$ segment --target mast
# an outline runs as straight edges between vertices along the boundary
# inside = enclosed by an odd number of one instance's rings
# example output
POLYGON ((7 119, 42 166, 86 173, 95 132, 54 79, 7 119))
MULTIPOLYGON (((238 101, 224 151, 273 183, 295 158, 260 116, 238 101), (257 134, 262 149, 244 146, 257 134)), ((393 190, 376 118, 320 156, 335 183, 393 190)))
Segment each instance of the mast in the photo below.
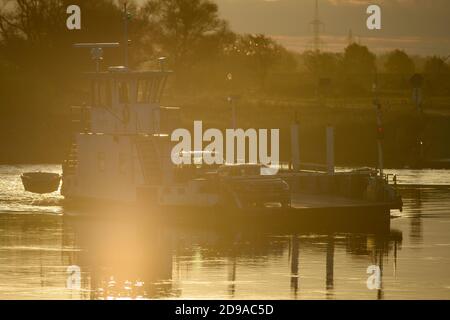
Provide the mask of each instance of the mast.
POLYGON ((123 9, 124 29, 124 65, 128 70, 129 64, 129 56, 128 47, 129 43, 128 34, 128 25, 129 15, 127 7, 128 5, 126 1, 125 1, 123 9))
POLYGON ((348 35, 348 45, 352 45, 354 42, 353 32, 352 29, 350 29, 348 35))

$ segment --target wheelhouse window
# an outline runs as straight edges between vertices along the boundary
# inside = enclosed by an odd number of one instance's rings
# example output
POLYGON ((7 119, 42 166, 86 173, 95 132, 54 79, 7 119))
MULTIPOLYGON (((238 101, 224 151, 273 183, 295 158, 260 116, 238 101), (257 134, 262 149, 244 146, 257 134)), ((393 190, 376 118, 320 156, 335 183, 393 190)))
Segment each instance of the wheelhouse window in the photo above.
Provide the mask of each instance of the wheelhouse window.
POLYGON ((152 78, 138 80, 137 85, 137 103, 153 103, 158 102, 160 97, 163 85, 162 79, 158 77, 150 77, 152 78))
POLYGON ((119 103, 124 103, 122 104, 130 103, 130 86, 128 82, 124 81, 120 81, 118 85, 119 101, 119 103))
POLYGON ((106 107, 110 108, 112 105, 112 97, 111 86, 109 81, 105 81, 97 80, 92 82, 92 102, 93 106, 102 107, 106 107))
POLYGON ((137 103, 148 103, 148 99, 150 88, 150 84, 148 80, 138 80, 137 85, 137 103))
POLYGON ((153 86, 152 90, 151 99, 150 97, 151 102, 157 102, 159 99, 159 94, 160 90, 161 80, 160 78, 155 78, 153 82, 153 86))

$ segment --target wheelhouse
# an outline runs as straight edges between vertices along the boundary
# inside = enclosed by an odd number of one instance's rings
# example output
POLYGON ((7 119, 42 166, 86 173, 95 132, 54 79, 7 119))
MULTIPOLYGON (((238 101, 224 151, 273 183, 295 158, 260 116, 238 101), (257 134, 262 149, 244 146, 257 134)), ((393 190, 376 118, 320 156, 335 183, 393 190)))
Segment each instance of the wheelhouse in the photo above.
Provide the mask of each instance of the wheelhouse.
POLYGON ((166 85, 167 79, 171 72, 167 71, 156 71, 138 72, 130 71, 123 67, 112 67, 106 72, 95 72, 86 74, 90 81, 90 126, 89 131, 98 133, 115 134, 153 134, 160 133, 163 129, 168 130, 168 128, 162 128, 161 124, 167 123, 167 121, 162 121, 162 112, 169 113, 175 108, 162 108, 160 104, 166 85))
POLYGON ((108 72, 89 73, 86 75, 90 78, 91 88, 91 105, 94 107, 113 107, 119 105, 127 105, 131 104, 146 105, 152 105, 160 103, 167 81, 167 77, 172 72, 164 71, 130 72, 123 68, 119 67, 110 68, 108 72))

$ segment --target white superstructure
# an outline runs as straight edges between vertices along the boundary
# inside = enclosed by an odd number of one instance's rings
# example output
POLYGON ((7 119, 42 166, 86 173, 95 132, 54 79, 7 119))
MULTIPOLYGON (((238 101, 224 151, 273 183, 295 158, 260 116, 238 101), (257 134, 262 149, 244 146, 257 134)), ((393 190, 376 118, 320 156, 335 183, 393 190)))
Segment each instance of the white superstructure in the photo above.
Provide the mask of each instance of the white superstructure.
POLYGON ((64 165, 62 194, 68 199, 106 200, 121 201, 136 201, 138 188, 142 186, 163 185, 171 176, 170 145, 168 136, 174 124, 178 108, 164 108, 159 104, 169 73, 163 70, 150 72, 134 72, 122 67, 114 67, 105 72, 95 72, 87 75, 91 85, 91 99, 90 106, 77 107, 81 132, 75 134, 72 150, 64 165))

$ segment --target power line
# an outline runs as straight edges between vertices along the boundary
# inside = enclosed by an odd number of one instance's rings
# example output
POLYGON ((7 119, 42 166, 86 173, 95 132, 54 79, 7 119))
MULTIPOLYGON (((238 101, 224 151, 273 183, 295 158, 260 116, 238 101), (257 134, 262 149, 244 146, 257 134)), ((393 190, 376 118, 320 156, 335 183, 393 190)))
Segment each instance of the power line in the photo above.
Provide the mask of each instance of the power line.
POLYGON ((313 31, 313 42, 314 50, 316 51, 320 51, 321 43, 322 43, 320 34, 321 28, 325 24, 320 20, 319 13, 319 4, 318 0, 315 0, 315 8, 314 19, 310 24, 312 25, 313 31))

